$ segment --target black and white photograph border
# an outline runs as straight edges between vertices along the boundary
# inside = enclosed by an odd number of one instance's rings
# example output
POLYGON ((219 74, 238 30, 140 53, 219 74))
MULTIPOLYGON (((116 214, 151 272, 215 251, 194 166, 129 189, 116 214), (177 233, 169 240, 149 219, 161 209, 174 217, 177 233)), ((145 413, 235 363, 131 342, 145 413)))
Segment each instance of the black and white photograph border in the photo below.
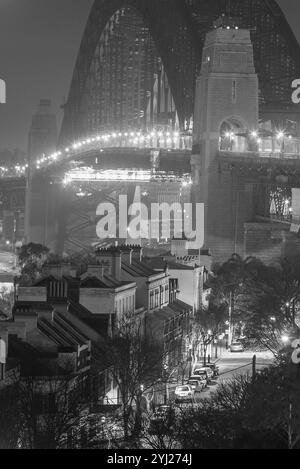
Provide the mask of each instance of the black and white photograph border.
POLYGON ((176 465, 180 467, 199 466, 199 450, 300 450, 300 37, 298 0, 23 0, 0 0, 0 450, 97 450, 104 465, 118 464, 139 467, 176 465))

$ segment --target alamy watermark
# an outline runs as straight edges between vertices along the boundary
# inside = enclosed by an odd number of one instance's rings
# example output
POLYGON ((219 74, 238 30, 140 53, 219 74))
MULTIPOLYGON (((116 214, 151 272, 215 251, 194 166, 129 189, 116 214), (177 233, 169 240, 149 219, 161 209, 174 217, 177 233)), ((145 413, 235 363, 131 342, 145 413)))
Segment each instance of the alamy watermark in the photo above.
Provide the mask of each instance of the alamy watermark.
POLYGON ((292 94, 292 102, 295 104, 299 104, 300 102, 300 79, 295 79, 292 83, 292 87, 294 90, 292 94))
POLYGON ((191 249, 199 249, 203 247, 204 243, 204 204, 200 203, 175 203, 171 204, 165 203, 152 203, 148 208, 144 203, 138 202, 134 202, 128 206, 128 199, 127 195, 119 195, 119 202, 117 208, 115 204, 108 202, 99 203, 95 214, 100 217, 96 227, 97 236, 101 239, 113 238, 114 239, 129 239, 138 242, 142 239, 147 240, 169 240, 172 236, 179 240, 183 240, 187 242, 186 248, 191 249))
POLYGON ((0 79, 0 104, 6 104, 6 84, 4 80, 0 79))

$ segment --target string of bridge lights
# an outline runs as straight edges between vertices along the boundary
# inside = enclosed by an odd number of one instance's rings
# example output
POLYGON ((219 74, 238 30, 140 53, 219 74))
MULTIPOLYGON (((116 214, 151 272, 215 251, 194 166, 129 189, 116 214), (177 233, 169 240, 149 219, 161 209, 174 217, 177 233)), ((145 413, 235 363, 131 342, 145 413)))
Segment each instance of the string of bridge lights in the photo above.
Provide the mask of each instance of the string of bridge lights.
MULTIPOLYGON (((126 146, 136 147, 139 145, 145 144, 150 146, 151 141, 155 139, 157 140, 157 148, 166 148, 170 149, 170 146, 177 145, 177 149, 179 146, 180 139, 186 137, 178 132, 166 132, 154 130, 148 133, 136 132, 113 132, 108 134, 98 135, 95 137, 85 139, 77 142, 61 151, 55 152, 47 156, 44 155, 36 161, 36 169, 40 169, 43 164, 52 163, 56 161, 62 156, 66 156, 83 148, 92 144, 109 144, 115 140, 119 140, 119 144, 126 139, 126 146)), ((276 134, 277 139, 281 140, 287 136, 289 139, 293 139, 291 135, 286 135, 284 131, 278 131, 276 134)), ((253 131, 250 135, 254 138, 256 138, 258 143, 262 143, 262 139, 259 136, 259 131, 253 131)), ((224 137, 231 138, 237 137, 233 132, 226 132, 224 137)))
POLYGON ((29 165, 28 164, 22 165, 16 164, 18 165, 6 167, 2 166, 0 168, 0 177, 16 177, 24 175, 29 167, 29 165))
POLYGON ((63 183, 65 185, 76 182, 107 181, 123 181, 148 182, 152 181, 171 182, 181 182, 182 187, 185 188, 192 184, 192 180, 190 174, 183 174, 180 178, 172 172, 160 171, 153 173, 152 170, 128 170, 124 169, 114 170, 105 170, 97 171, 87 167, 88 168, 75 169, 65 174, 65 177, 63 183))
MULTIPOLYGON (((270 131, 270 135, 267 137, 265 136, 264 138, 270 138, 275 137, 279 140, 286 138, 290 139, 288 140, 295 139, 300 139, 300 137, 294 137, 290 134, 287 134, 283 131, 282 130, 272 133, 270 131)), ((249 134, 251 138, 257 139, 258 143, 260 142, 258 141, 262 142, 263 138, 261 138, 260 135, 265 130, 263 129, 260 131, 253 131, 249 134)), ((229 131, 224 133, 225 138, 234 138, 236 137, 238 133, 237 134, 231 131, 230 133, 229 131)))
MULTIPOLYGON (((141 131, 115 132, 101 134, 75 142, 70 146, 49 155, 43 154, 35 163, 35 167, 38 171, 42 167, 57 162, 62 158, 73 154, 82 149, 92 145, 111 146, 117 143, 117 146, 131 147, 135 148, 141 146, 160 149, 178 149, 180 146, 180 141, 186 137, 191 138, 191 135, 181 133, 177 131, 164 131, 154 129, 146 133, 141 131), (156 146, 154 143, 156 140, 156 146)), ((0 167, 0 176, 5 177, 21 176, 25 174, 29 166, 28 164, 22 165, 18 164, 10 167, 0 167)), ((299 137, 294 137, 282 130, 278 130, 273 133, 270 132, 269 138, 274 137, 279 141, 284 141, 286 137, 290 140, 295 139, 299 140, 299 137)), ((261 133, 265 130, 255 130, 249 133, 249 136, 256 140, 258 144, 262 143, 261 133)), ((237 134, 232 131, 224 132, 225 138, 232 139, 236 138, 237 134)))
POLYGON ((123 143, 126 147, 136 147, 140 145, 148 145, 150 146, 153 140, 157 140, 157 148, 169 148, 174 146, 179 148, 179 144, 182 137, 179 132, 166 132, 158 130, 152 130, 151 132, 145 133, 140 131, 136 132, 113 132, 99 135, 78 141, 62 150, 53 153, 49 155, 44 155, 35 162, 36 169, 40 169, 42 165, 54 163, 62 157, 67 156, 75 152, 93 144, 110 145, 117 142, 121 147, 123 143))

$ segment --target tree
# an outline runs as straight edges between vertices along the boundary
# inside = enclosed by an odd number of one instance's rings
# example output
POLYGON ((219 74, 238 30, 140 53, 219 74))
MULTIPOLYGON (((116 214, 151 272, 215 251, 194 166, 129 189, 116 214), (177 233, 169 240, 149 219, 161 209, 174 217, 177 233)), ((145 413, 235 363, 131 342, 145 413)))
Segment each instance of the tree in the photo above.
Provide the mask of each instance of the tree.
POLYGON ((199 401, 198 407, 186 410, 181 417, 180 428, 178 438, 181 444, 182 448, 189 449, 229 449, 233 448, 233 443, 240 429, 240 423, 236 415, 228 411, 215 407, 212 403, 207 400, 199 401))
POLYGON ((233 254, 222 266, 215 266, 213 274, 208 280, 207 287, 211 289, 211 296, 216 304, 225 304, 230 314, 230 326, 233 332, 233 337, 238 334, 242 335, 244 322, 247 320, 248 311, 244 302, 246 294, 256 277, 258 271, 264 267, 263 263, 259 260, 253 257, 248 257, 243 259, 237 254, 233 254))
POLYGON ((244 431, 242 414, 243 404, 247 395, 248 387, 251 383, 251 378, 247 375, 237 375, 237 376, 225 382, 221 382, 216 390, 210 397, 202 399, 198 402, 197 407, 193 407, 182 411, 180 421, 180 430, 178 434, 178 439, 181 443, 183 448, 188 449, 229 449, 233 448, 237 437, 244 431))
POLYGON ((21 266, 22 267, 29 262, 35 263, 38 266, 42 266, 45 261, 46 261, 49 250, 46 246, 40 244, 30 243, 26 245, 24 245, 20 248, 18 256, 19 258, 19 262, 21 266))
POLYGON ((279 355, 283 347, 282 337, 286 336, 291 339, 300 337, 299 321, 300 301, 300 258, 295 257, 293 258, 284 258, 277 265, 271 266, 262 266, 257 272, 256 276, 248 286, 248 290, 243 299, 243 308, 247 310, 247 318, 245 330, 245 334, 251 339, 250 343, 258 348, 262 348, 270 350, 275 356, 279 355))
POLYGON ((300 403, 299 399, 300 391, 300 370, 299 366, 289 363, 283 362, 281 365, 267 369, 258 375, 249 388, 249 391, 245 405, 245 411, 249 428, 255 430, 260 427, 262 427, 271 431, 278 436, 284 446, 289 449, 300 448, 300 403))
POLYGON ((0 316, 2 311, 3 312, 5 316, 9 317, 11 315, 12 309, 14 302, 14 291, 11 289, 4 287, 0 289, 0 316))
POLYGON ((17 448, 21 424, 19 416, 18 399, 18 388, 16 384, 10 384, 10 385, 0 388, 0 449, 13 449, 17 448))
POLYGON ((141 439, 142 444, 147 448, 158 450, 162 449, 167 450, 173 450, 182 448, 181 444, 179 440, 179 436, 181 429, 180 423, 181 423, 179 408, 173 405, 169 405, 166 413, 161 420, 153 420, 153 414, 149 414, 148 416, 149 425, 145 426, 141 439))
POLYGON ((223 304, 217 304, 210 300, 208 308, 203 307, 198 311, 195 314, 192 325, 192 330, 190 342, 192 347, 192 353, 194 360, 194 362, 197 361, 197 356, 199 352, 199 348, 202 347, 203 351, 204 364, 206 364, 207 354, 208 348, 224 330, 225 323, 227 315, 226 310, 226 306, 223 304))
POLYGON ((82 412, 87 408, 89 401, 89 384, 87 374, 75 374, 71 367, 67 366, 63 368, 56 366, 51 370, 42 362, 37 361, 30 364, 25 376, 21 377, 18 383, 17 397, 20 426, 19 444, 22 448, 35 449, 56 449, 66 445, 67 436, 72 435, 72 439, 78 441, 78 432, 83 433, 82 412))
POLYGON ((228 297, 231 293, 232 320, 235 325, 241 324, 243 333, 247 338, 245 345, 257 349, 267 349, 277 356, 282 348, 282 336, 299 337, 300 274, 300 256, 286 258, 281 260, 276 264, 269 266, 254 258, 248 258, 243 260, 238 256, 234 255, 222 266, 218 268, 213 277, 209 281, 213 298, 216 302, 228 304, 228 297))
POLYGON ((211 289, 211 294, 218 303, 228 302, 229 293, 233 293, 235 297, 238 294, 243 284, 247 283, 249 279, 253 277, 256 273, 263 265, 261 261, 254 257, 248 257, 244 259, 237 254, 233 254, 225 263, 220 266, 215 266, 212 277, 208 278, 207 287, 211 289))
POLYGON ((181 430, 178 437, 184 448, 212 448, 216 449, 233 448, 249 448, 262 449, 273 448, 300 449, 300 404, 299 400, 300 388, 300 368, 284 359, 280 365, 273 366, 258 373, 254 377, 249 375, 238 375, 228 381, 221 383, 211 398, 202 400, 197 407, 189 410, 182 415, 180 426, 181 430))
POLYGON ((42 268, 47 259, 47 257, 49 254, 49 248, 40 244, 30 243, 21 247, 18 254, 19 263, 21 270, 21 275, 22 283, 27 284, 31 284, 38 280, 41 274, 42 268))
POLYGON ((115 329, 112 337, 107 338, 104 343, 99 345, 102 353, 101 365, 110 368, 112 376, 118 388, 120 394, 122 410, 122 423, 125 442, 129 439, 138 437, 142 428, 142 412, 141 403, 143 394, 152 389, 161 380, 162 372, 162 366, 165 355, 165 351, 163 345, 154 340, 150 335, 142 335, 141 326, 132 320, 124 317, 119 323, 115 329))

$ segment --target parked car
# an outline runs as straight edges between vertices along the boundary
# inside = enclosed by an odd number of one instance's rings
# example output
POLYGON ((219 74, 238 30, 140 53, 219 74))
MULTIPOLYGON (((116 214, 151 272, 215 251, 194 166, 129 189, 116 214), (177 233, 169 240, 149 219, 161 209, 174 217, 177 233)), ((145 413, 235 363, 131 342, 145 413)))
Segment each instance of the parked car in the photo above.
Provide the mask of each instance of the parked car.
POLYGON ((215 378, 219 376, 219 367, 214 363, 210 363, 206 364, 206 367, 209 367, 213 373, 213 377, 215 378))
POLYGON ((207 377, 207 378, 209 384, 213 378, 213 374, 212 370, 208 367, 207 366, 205 367, 202 366, 201 368, 195 368, 193 372, 193 375, 201 375, 199 374, 205 375, 205 372, 207 377))
POLYGON ((191 386, 195 393, 199 393, 200 392, 204 389, 205 385, 205 381, 201 379, 194 379, 190 378, 187 383, 190 387, 191 386))
POLYGON ((206 388, 208 385, 208 381, 207 376, 203 375, 198 375, 196 376, 198 380, 199 380, 203 383, 203 387, 206 388))
POLYGON ((175 402, 186 401, 193 401, 195 392, 190 385, 183 385, 181 386, 177 386, 175 390, 175 402))
POLYGON ((206 375, 191 375, 189 378, 189 380, 200 381, 202 384, 203 388, 206 388, 208 386, 208 382, 207 377, 206 375))
POLYGON ((164 428, 168 431, 174 426, 176 418, 175 414, 175 410, 172 406, 164 405, 160 405, 154 412, 150 418, 149 434, 161 433, 164 428))
POLYGON ((201 376, 205 379, 206 379, 207 383, 211 382, 210 381, 210 377, 209 377, 206 369, 202 370, 203 369, 195 369, 192 375, 193 378, 195 379, 201 376), (195 372, 196 370, 196 374, 195 372))
POLYGON ((242 344, 243 343, 235 341, 237 342, 232 342, 230 346, 230 351, 233 352, 243 352, 244 349, 242 344))
POLYGON ((208 375, 210 380, 212 380, 214 377, 214 373, 213 371, 208 364, 204 365, 206 366, 202 365, 201 369, 202 368, 206 369, 208 375))

